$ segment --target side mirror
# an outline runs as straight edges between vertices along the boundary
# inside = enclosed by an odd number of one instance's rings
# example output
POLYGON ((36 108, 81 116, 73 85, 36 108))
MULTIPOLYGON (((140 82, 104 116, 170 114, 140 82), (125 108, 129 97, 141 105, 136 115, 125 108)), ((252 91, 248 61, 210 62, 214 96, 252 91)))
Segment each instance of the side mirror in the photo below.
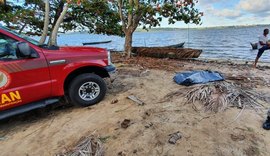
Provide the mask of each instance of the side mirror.
POLYGON ((28 43, 24 42, 21 42, 17 43, 17 57, 22 58, 36 58, 37 56, 37 54, 33 53, 31 48, 30 47, 28 43))
POLYGON ((30 57, 31 53, 31 49, 29 45, 25 42, 21 42, 17 43, 17 56, 21 58, 23 58, 30 57))

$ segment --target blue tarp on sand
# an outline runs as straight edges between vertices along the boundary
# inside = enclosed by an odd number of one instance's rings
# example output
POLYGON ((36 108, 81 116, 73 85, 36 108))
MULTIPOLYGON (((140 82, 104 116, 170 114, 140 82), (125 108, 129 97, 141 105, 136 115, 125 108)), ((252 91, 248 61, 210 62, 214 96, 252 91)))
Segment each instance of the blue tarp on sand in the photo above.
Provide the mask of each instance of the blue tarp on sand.
POLYGON ((220 73, 211 71, 187 71, 185 72, 177 73, 174 78, 174 80, 177 84, 181 85, 190 86, 194 84, 201 84, 209 82, 218 81, 223 81, 224 79, 223 77, 220 73))

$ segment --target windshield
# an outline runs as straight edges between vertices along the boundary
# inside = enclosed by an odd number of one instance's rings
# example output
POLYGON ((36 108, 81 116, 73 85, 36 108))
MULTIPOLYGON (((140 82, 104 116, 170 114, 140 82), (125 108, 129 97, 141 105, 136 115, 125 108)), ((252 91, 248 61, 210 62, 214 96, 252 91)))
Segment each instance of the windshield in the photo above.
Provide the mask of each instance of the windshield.
POLYGON ((3 26, 0 26, 0 28, 4 29, 4 30, 9 32, 19 37, 24 39, 33 44, 38 46, 39 44, 39 42, 31 38, 30 37, 23 34, 20 34, 16 32, 15 31, 3 26))

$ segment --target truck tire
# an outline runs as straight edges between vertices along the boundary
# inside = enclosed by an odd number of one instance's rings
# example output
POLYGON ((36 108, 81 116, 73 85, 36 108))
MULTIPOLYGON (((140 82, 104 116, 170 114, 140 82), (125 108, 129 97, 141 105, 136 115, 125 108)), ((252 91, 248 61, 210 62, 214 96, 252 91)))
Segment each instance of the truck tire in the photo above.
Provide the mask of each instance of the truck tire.
POLYGON ((87 74, 82 74, 73 79, 69 87, 68 94, 69 95, 70 103, 81 106, 85 107, 88 106, 93 105, 101 101, 104 97, 106 93, 107 89, 106 84, 102 78, 96 74, 86 73, 87 74))

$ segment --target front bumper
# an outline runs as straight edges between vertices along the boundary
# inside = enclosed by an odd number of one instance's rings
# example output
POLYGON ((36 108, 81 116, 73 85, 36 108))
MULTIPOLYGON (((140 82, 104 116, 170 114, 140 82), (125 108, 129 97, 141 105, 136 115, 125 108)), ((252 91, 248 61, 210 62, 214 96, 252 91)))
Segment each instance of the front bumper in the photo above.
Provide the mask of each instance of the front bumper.
POLYGON ((108 73, 111 80, 112 83, 116 78, 117 73, 116 68, 114 65, 108 65, 110 66, 106 66, 105 69, 108 73))

